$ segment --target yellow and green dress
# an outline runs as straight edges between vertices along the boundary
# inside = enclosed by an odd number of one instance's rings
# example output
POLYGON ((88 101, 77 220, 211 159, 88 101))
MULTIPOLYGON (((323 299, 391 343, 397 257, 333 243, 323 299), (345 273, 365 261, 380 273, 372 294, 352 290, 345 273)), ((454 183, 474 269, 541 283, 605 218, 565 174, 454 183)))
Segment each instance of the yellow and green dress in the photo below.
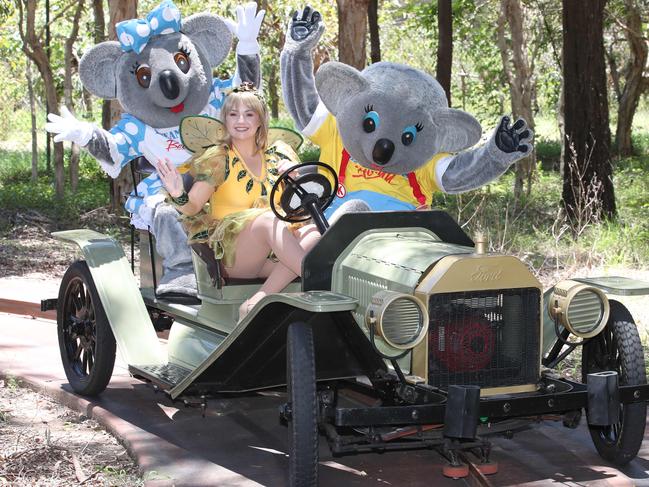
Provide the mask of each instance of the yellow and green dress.
POLYGON ((299 163, 299 159, 292 147, 281 141, 276 141, 264 151, 262 156, 261 173, 258 178, 247 168, 243 159, 234 147, 222 146, 212 146, 191 162, 190 172, 196 181, 202 181, 214 186, 215 191, 200 212, 193 216, 181 215, 181 220, 189 236, 189 244, 207 242, 213 249, 217 258, 221 258, 225 266, 230 267, 234 264, 235 240, 246 224, 264 212, 269 211, 269 197, 273 186, 279 175, 278 167, 284 160, 295 164, 299 163))

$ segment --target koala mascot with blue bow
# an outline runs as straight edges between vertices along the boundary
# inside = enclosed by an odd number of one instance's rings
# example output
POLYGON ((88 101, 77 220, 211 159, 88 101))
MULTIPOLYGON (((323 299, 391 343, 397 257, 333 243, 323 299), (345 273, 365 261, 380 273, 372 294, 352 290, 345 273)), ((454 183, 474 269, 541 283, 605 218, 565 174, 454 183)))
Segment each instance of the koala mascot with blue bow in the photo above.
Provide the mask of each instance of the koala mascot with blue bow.
POLYGON ((329 62, 322 65, 314 77, 312 52, 325 29, 319 13, 306 6, 301 12, 296 12, 289 23, 280 63, 284 101, 297 127, 321 149, 320 160, 332 166, 337 172, 340 184, 337 197, 326 213, 328 217, 347 200, 346 207, 356 207, 352 211, 409 210, 429 207, 433 192, 459 193, 478 188, 503 174, 511 164, 531 153, 532 133, 521 118, 511 126, 508 117, 503 117, 490 139, 480 147, 471 149, 481 138, 481 126, 475 118, 462 111, 449 108, 444 91, 436 80, 422 71, 397 63, 381 62, 368 66, 362 72, 340 62, 329 62))
MULTIPOLYGON (((142 155, 153 164, 166 157, 179 167, 192 155, 181 144, 179 129, 181 119, 190 115, 207 115, 218 118, 227 90, 245 80, 259 86, 261 76, 258 35, 265 11, 256 12, 256 4, 252 2, 237 8, 238 23, 205 13, 193 15, 181 21, 180 12, 170 0, 166 0, 144 18, 120 22, 116 27, 118 41, 102 42, 85 53, 80 61, 79 72, 83 86, 94 95, 106 99, 118 99, 124 111, 120 121, 108 131, 90 123, 77 120, 63 107, 61 116, 50 114, 46 130, 56 133, 55 142, 70 141, 86 148, 97 160, 107 174, 115 178, 129 161, 142 155), (230 53, 233 32, 238 37, 237 52, 237 75, 229 80, 213 79, 212 72, 230 53)), ((137 228, 150 229, 156 238, 156 249, 163 259, 163 274, 157 289, 158 294, 178 293, 196 296, 196 282, 186 235, 177 219, 178 214, 172 206, 164 202, 165 196, 159 176, 155 172, 140 182, 125 204, 125 209, 132 214, 131 223, 137 228)))

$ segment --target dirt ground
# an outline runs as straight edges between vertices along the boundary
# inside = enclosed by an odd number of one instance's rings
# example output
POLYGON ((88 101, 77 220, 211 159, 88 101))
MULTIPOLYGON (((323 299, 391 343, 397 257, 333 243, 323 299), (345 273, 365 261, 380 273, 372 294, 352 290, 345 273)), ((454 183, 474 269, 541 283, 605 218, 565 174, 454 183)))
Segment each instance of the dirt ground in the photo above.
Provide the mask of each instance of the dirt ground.
MULTIPOLYGON (((137 466, 122 446, 95 421, 56 403, 48 397, 21 386, 14 378, 0 379, 0 486, 24 487, 31 486, 54 487, 75 485, 94 486, 138 486, 144 483, 137 466)), ((25 213, 9 214, 0 212, 0 277, 27 276, 45 280, 60 279, 69 265, 79 254, 73 245, 65 244, 51 237, 50 232, 58 230, 52 222, 38 213, 30 211, 25 213)), ((95 216, 93 229, 104 232, 117 221, 101 208, 88 218, 95 216)), ((131 252, 125 236, 129 233, 122 231, 119 239, 125 244, 125 252, 131 252)))
POLYGON ((78 485, 97 486, 133 486, 144 485, 136 466, 125 449, 95 421, 56 403, 48 397, 23 387, 13 378, 0 379, 0 486, 24 487, 39 486, 46 487, 78 485))
MULTIPOLYGON (((99 208, 81 216, 77 223, 61 223, 54 222, 35 210, 12 213, 0 209, 0 277, 20 276, 42 274, 44 278, 61 278, 72 261, 79 256, 78 248, 74 245, 62 242, 51 236, 52 232, 69 228, 88 228, 117 238, 122 244, 126 255, 130 257, 130 233, 126 221, 110 213, 107 208, 99 208)), ((138 253, 136 244, 136 263, 138 253)))

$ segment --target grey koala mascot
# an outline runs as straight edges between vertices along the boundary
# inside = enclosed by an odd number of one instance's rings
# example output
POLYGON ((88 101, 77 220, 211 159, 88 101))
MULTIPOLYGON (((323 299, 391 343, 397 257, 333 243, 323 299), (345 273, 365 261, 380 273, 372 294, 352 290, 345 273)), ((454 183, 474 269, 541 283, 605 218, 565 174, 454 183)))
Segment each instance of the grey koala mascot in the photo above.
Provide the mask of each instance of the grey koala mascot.
MULTIPOLYGON (((55 142, 72 141, 86 148, 97 160, 107 174, 116 179, 124 165, 136 157, 143 156, 153 164, 166 157, 182 172, 188 168, 182 166, 192 155, 181 144, 179 129, 181 119, 190 115, 207 115, 218 118, 227 90, 242 81, 249 81, 259 86, 261 76, 258 35, 265 11, 256 12, 256 4, 252 2, 237 8, 238 23, 207 13, 193 15, 181 21, 180 12, 170 0, 166 0, 144 18, 117 23, 116 30, 119 41, 102 42, 85 53, 80 61, 79 72, 83 86, 99 98, 118 99, 124 110, 121 120, 108 131, 88 122, 79 121, 63 108, 62 117, 51 113, 45 129, 56 134, 55 142), (232 33, 237 34, 237 76, 227 80, 213 79, 212 72, 229 54, 232 42, 232 33)), ((132 214, 131 223, 137 228, 150 229, 156 238, 156 249, 163 259, 163 275, 156 290, 160 294, 178 293, 196 296, 196 283, 187 238, 177 218, 179 213, 165 199, 160 179, 155 172, 140 182, 125 204, 125 208, 132 214)))
POLYGON ((355 211, 405 210, 429 208, 432 192, 459 193, 480 187, 504 173, 511 164, 530 153, 532 133, 521 118, 512 125, 508 117, 503 117, 490 139, 482 146, 467 151, 480 140, 482 130, 479 122, 469 114, 449 107, 443 89, 435 79, 421 71, 401 64, 382 62, 370 65, 361 72, 347 65, 337 62, 325 62, 313 76, 312 51, 325 29, 319 13, 307 6, 300 12, 295 12, 289 24, 280 62, 284 101, 297 127, 321 149, 320 160, 332 166, 337 172, 340 182, 337 198, 325 214, 329 218, 345 202, 357 202, 355 211))

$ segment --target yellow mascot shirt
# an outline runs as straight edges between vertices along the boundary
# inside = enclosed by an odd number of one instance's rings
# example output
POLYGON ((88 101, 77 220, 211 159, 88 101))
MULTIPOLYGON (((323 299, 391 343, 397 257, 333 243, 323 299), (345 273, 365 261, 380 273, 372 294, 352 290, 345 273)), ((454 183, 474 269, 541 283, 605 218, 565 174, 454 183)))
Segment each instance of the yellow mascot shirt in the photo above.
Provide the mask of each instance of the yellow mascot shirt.
POLYGON ((416 197, 413 187, 406 174, 393 174, 366 168, 350 160, 346 166, 345 174, 341 176, 340 171, 344 146, 338 130, 335 117, 320 103, 313 117, 303 132, 313 143, 321 148, 320 161, 332 166, 343 181, 344 189, 339 191, 339 199, 350 199, 356 197, 367 201, 374 211, 389 210, 402 210, 413 209, 422 204, 422 200, 427 204, 431 204, 431 197, 434 192, 439 191, 441 184, 437 181, 450 161, 449 154, 445 153, 437 154, 426 164, 414 172, 415 179, 425 199, 416 197), (368 193, 377 193, 377 197, 368 193))

